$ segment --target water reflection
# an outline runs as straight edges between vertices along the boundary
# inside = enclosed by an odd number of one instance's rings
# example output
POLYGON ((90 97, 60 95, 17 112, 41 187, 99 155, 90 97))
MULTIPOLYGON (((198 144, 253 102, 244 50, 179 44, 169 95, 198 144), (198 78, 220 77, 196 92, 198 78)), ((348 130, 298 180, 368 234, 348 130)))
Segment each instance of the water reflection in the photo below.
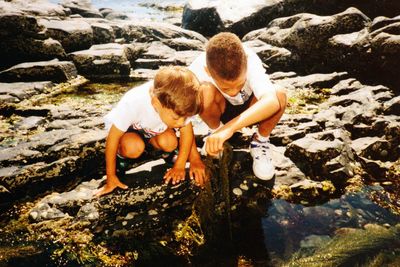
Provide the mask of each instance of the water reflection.
POLYGON ((323 205, 307 207, 302 205, 289 203, 283 200, 273 200, 268 209, 268 215, 262 218, 262 223, 265 245, 271 256, 281 260, 288 259, 298 250, 313 250, 322 246, 328 242, 335 234, 348 228, 362 228, 368 224, 375 224, 390 227, 400 222, 400 216, 394 214, 375 203, 369 198, 373 194, 380 194, 384 195, 384 189, 378 185, 373 187, 366 187, 360 192, 346 194, 337 199, 333 199, 323 205))

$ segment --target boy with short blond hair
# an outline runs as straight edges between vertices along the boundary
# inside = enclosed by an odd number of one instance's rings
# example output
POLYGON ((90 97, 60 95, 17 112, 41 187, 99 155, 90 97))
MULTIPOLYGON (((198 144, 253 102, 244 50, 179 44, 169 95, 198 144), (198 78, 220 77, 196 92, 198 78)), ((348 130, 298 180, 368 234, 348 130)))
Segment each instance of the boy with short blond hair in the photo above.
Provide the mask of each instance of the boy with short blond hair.
POLYGON ((258 124, 258 128, 250 144, 250 151, 253 158, 253 169, 255 176, 262 180, 269 180, 274 177, 275 169, 272 164, 271 153, 269 147, 269 135, 280 119, 284 112, 286 105, 286 94, 284 90, 277 88, 271 83, 259 57, 250 49, 242 45, 241 41, 235 34, 224 32, 216 35, 209 40, 205 53, 201 54, 189 67, 196 75, 201 82, 207 82, 209 86, 204 86, 202 90, 203 98, 203 107, 200 116, 213 132, 206 140, 205 147, 207 154, 216 155, 223 149, 223 143, 232 136, 234 132, 251 125, 258 124))
POLYGON ((124 189, 128 187, 119 180, 117 173, 117 163, 125 158, 135 159, 142 155, 146 146, 146 141, 156 149, 171 153, 178 147, 178 140, 175 134, 174 128, 179 128, 180 134, 178 155, 173 167, 166 172, 164 178, 167 184, 170 180, 174 184, 185 179, 185 165, 189 157, 190 165, 190 176, 196 180, 197 184, 203 185, 205 177, 205 167, 197 150, 194 141, 194 136, 190 118, 199 112, 201 105, 201 95, 199 89, 200 83, 191 71, 183 67, 164 67, 158 71, 153 81, 148 82, 127 92, 112 111, 105 116, 105 124, 109 131, 106 142, 106 170, 107 178, 106 183, 95 195, 100 196, 111 192, 118 187, 124 189))

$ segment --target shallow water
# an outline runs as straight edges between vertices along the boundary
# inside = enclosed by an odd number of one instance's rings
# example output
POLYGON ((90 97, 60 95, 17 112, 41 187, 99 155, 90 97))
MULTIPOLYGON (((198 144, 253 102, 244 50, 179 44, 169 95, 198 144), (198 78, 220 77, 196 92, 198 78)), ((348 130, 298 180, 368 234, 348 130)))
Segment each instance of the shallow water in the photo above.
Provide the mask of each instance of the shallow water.
POLYGON ((267 215, 261 219, 264 236, 264 243, 267 250, 272 258, 277 258, 281 260, 286 260, 298 250, 307 250, 312 251, 327 243, 340 229, 349 228, 361 229, 368 224, 374 224, 387 227, 394 226, 400 222, 400 216, 382 207, 371 200, 372 194, 379 194, 383 196, 385 193, 383 188, 379 186, 366 187, 359 192, 346 194, 337 199, 333 199, 322 205, 306 207, 302 205, 289 203, 283 200, 273 200, 268 208, 267 215))

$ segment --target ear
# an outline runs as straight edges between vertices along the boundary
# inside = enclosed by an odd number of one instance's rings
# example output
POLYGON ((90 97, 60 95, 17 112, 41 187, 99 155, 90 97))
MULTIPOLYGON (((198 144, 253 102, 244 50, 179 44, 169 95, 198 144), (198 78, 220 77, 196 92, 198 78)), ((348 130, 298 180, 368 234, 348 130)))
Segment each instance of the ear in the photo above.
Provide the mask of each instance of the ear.
POLYGON ((156 96, 152 96, 151 98, 151 102, 153 106, 157 111, 162 107, 161 103, 157 97, 156 96))

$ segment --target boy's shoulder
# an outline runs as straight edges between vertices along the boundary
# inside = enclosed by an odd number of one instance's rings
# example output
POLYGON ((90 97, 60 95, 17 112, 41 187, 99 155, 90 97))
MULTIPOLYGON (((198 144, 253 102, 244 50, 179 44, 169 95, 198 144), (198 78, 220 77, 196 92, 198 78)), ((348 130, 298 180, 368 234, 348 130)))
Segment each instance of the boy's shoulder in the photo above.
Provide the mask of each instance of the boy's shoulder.
POLYGON ((133 87, 126 92, 121 99, 121 100, 126 101, 133 100, 137 100, 143 98, 148 97, 150 89, 151 89, 152 83, 153 82, 149 81, 145 83, 138 86, 133 87))

